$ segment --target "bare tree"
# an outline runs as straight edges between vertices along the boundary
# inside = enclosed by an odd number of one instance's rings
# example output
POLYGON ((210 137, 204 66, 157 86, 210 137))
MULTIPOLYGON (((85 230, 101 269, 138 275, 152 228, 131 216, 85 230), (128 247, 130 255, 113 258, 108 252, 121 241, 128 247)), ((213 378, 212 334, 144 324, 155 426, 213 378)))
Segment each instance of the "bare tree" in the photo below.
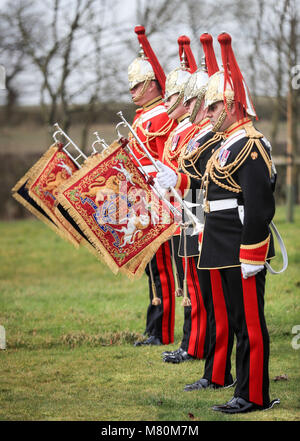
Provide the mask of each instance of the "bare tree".
MULTIPOLYGON (((74 113, 79 109, 78 104, 84 105, 89 114, 94 112, 96 103, 101 99, 100 93, 105 91, 103 84, 110 77, 112 70, 116 75, 112 52, 115 44, 114 39, 110 40, 109 35, 112 25, 119 26, 114 15, 114 9, 118 7, 118 2, 111 3, 106 0, 47 0, 43 2, 36 0, 19 0, 12 10, 7 3, 6 15, 8 22, 13 20, 15 42, 22 41, 22 55, 25 59, 30 61, 35 89, 38 93, 41 107, 45 122, 51 127, 58 119, 63 129, 67 131, 70 127, 74 113)), ((87 118, 85 133, 91 120, 87 118)))
POLYGON ((18 85, 17 81, 21 73, 23 73, 26 67, 26 58, 24 57, 23 42, 15 39, 14 30, 14 20, 9 16, 1 12, 0 17, 0 56, 1 62, 5 65, 6 75, 6 92, 5 115, 6 122, 10 122, 15 108, 21 93, 21 91, 18 85))

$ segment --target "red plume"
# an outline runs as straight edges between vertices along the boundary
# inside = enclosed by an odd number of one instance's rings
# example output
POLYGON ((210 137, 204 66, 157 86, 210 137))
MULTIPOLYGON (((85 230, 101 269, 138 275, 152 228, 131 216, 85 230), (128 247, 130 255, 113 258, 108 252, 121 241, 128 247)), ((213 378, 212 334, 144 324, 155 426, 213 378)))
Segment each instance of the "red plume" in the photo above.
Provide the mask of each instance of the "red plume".
POLYGON ((205 56, 205 60, 209 77, 219 70, 218 64, 216 58, 213 46, 213 40, 211 35, 207 33, 203 33, 200 37, 200 41, 202 45, 205 56))
POLYGON ((187 36, 183 35, 178 38, 179 50, 179 56, 180 60, 181 60, 183 53, 185 56, 186 66, 191 73, 195 72, 197 69, 197 65, 194 56, 190 47, 190 40, 187 36))
MULTIPOLYGON (((244 80, 233 51, 231 44, 231 39, 230 35, 226 33, 223 33, 218 36, 218 40, 220 44, 221 48, 221 53, 223 65, 224 73, 224 93, 227 84, 230 84, 234 92, 234 98, 235 102, 240 104, 246 112, 247 106, 245 88, 246 86, 244 80)), ((244 116, 240 107, 236 106, 237 119, 240 119, 244 116)), ((249 93, 249 99, 251 99, 249 93)), ((226 105, 226 99, 225 101, 225 107, 226 105)))
POLYGON ((138 37, 139 42, 142 47, 146 57, 147 57, 149 62, 151 63, 155 76, 159 83, 162 90, 163 95, 164 95, 165 89, 165 85, 166 77, 164 72, 154 52, 151 47, 146 35, 145 34, 145 28, 142 26, 136 26, 134 30, 138 37))

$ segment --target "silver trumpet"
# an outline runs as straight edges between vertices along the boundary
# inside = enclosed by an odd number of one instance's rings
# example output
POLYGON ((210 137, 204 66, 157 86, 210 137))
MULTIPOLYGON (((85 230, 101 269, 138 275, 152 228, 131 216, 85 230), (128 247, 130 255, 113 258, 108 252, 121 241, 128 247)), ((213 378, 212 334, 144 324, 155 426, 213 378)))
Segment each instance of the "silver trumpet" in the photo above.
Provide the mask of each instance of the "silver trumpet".
MULTIPOLYGON (((52 135, 55 142, 59 143, 58 135, 66 139, 67 143, 61 148, 77 166, 78 168, 82 168, 82 163, 89 157, 83 153, 83 152, 72 140, 60 127, 57 122, 53 125, 57 129, 52 135)), ((108 145, 104 140, 99 137, 98 132, 93 132, 96 136, 96 140, 92 143, 92 155, 98 153, 98 151, 94 145, 99 144, 102 146, 102 150, 107 149, 108 145)))
POLYGON ((109 146, 104 139, 99 137, 99 135, 97 131, 95 131, 94 134, 96 136, 96 140, 93 142, 92 147, 92 154, 94 154, 98 153, 97 149, 95 147, 96 144, 98 144, 102 147, 102 151, 103 151, 109 147, 109 146))
MULTIPOLYGON (((204 226, 202 222, 195 216, 186 203, 177 192, 174 187, 170 187, 168 190, 172 192, 173 196, 180 205, 181 209, 183 209, 185 214, 188 218, 189 222, 181 223, 181 226, 183 227, 192 226, 192 235, 196 235, 203 231, 204 226)), ((140 146, 147 157, 151 162, 155 168, 158 173, 159 169, 153 157, 148 151, 142 142, 133 128, 124 117, 120 110, 117 114, 122 120, 116 127, 117 132, 120 138, 121 136, 118 130, 118 126, 122 125, 128 128, 140 146)), ((182 214, 159 192, 158 192, 161 198, 166 202, 174 214, 174 208, 177 213, 182 214)), ((140 162, 136 157, 128 145, 127 147, 138 163, 144 174, 149 176, 140 162)), ((154 184, 154 188, 157 189, 154 184)))

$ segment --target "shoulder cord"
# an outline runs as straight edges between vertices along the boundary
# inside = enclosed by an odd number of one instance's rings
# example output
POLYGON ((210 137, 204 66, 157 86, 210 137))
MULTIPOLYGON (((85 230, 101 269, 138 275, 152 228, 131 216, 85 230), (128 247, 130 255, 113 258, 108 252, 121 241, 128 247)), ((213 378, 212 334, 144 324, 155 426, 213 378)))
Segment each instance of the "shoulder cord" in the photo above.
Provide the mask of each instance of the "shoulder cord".
POLYGON ((178 167, 175 167, 174 163, 172 162, 174 161, 181 155, 187 143, 192 139, 195 134, 195 132, 200 129, 197 127, 192 127, 191 131, 186 134, 184 138, 178 145, 173 152, 170 149, 170 148, 172 144, 172 140, 176 130, 176 128, 172 131, 170 136, 165 144, 164 151, 164 158, 165 160, 168 164, 170 166, 177 171, 178 167))
MULTIPOLYGON (((135 132, 138 127, 146 138, 144 142, 148 150, 153 156, 157 156, 157 152, 150 148, 150 141, 160 136, 165 136, 168 132, 173 124, 173 120, 169 120, 163 125, 159 131, 155 132, 150 132, 146 129, 143 128, 141 124, 139 124, 139 119, 137 119, 135 123, 133 125, 133 130, 134 128, 135 132)), ((130 132, 128 137, 131 144, 140 154, 144 155, 143 151, 136 140, 130 132)))
POLYGON ((226 166, 220 166, 217 159, 220 151, 221 147, 215 152, 208 162, 206 170, 209 176, 215 184, 223 188, 232 192, 239 193, 241 192, 241 188, 235 181, 232 176, 243 164, 249 155, 255 144, 267 166, 270 177, 271 175, 271 168, 272 162, 268 156, 259 139, 255 138, 250 138, 242 149, 239 153, 234 161, 226 166), (228 186, 219 180, 227 180, 228 186))
POLYGON ((189 153, 186 156, 182 150, 182 154, 179 159, 179 165, 181 170, 190 177, 197 179, 202 179, 202 175, 196 166, 196 162, 204 151, 208 149, 211 145, 220 141, 224 138, 222 132, 217 133, 209 140, 194 151, 189 153), (194 173, 188 170, 192 166, 194 173))

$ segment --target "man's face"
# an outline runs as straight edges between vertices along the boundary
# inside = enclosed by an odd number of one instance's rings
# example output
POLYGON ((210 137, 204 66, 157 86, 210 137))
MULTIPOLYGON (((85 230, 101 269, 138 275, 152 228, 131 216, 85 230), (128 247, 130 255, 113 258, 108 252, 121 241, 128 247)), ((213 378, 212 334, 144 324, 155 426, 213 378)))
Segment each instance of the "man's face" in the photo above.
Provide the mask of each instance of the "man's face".
POLYGON ((130 91, 132 98, 132 99, 136 105, 141 106, 147 102, 147 100, 145 97, 147 90, 142 96, 141 93, 144 86, 144 82, 141 82, 134 86, 130 91))
MULTIPOLYGON (((181 101, 174 110, 170 113, 169 112, 169 117, 174 120, 179 118, 186 113, 186 110, 181 101)), ((169 97, 165 102, 165 106, 168 111, 173 105, 174 105, 178 98, 179 93, 176 93, 169 97)))
POLYGON ((208 109, 204 108, 204 100, 203 98, 199 109, 195 117, 194 124, 199 124, 205 117, 206 119, 207 110, 208 109))
MULTIPOLYGON (((224 108, 224 104, 222 100, 218 102, 214 103, 207 108, 207 113, 206 115, 209 119, 213 127, 214 127, 218 120, 224 108)), ((228 122, 228 115, 226 115, 226 117, 224 121, 221 126, 217 129, 220 131, 222 131, 226 129, 230 125, 228 122)))
POLYGON ((194 108, 197 98, 195 97, 193 98, 192 98, 185 102, 184 105, 185 108, 188 113, 191 114, 194 108))

